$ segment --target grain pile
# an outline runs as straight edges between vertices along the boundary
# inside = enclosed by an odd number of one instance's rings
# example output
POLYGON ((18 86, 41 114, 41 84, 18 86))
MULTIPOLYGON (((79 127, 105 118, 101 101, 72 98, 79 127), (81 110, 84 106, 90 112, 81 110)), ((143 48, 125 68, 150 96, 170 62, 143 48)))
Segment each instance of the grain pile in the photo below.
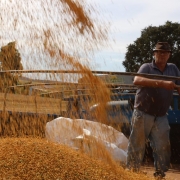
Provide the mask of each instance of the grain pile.
POLYGON ((102 180, 100 179, 109 180, 116 180, 124 179, 131 180, 135 179, 144 180, 149 179, 145 176, 127 172, 120 166, 112 167, 107 164, 91 158, 86 155, 62 145, 53 144, 44 139, 38 138, 29 138, 4 138, 0 139, 0 179, 14 179, 16 180, 21 179, 31 180, 33 179, 38 180, 42 179, 47 180, 61 179, 74 180, 78 179, 81 180, 102 180))

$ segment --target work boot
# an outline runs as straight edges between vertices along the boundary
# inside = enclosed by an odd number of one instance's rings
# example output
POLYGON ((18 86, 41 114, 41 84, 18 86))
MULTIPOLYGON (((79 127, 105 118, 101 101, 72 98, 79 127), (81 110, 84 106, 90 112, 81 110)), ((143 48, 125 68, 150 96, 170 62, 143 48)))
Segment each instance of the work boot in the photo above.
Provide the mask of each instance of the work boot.
POLYGON ((160 179, 164 180, 163 179, 165 180, 165 173, 164 172, 156 171, 154 174, 155 179, 158 180, 162 180, 160 179))

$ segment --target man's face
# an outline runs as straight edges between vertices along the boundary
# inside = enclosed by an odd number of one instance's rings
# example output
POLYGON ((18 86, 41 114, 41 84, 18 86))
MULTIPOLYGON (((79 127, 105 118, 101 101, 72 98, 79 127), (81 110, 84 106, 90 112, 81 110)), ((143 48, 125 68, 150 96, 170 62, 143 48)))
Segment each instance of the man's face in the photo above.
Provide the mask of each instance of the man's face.
POLYGON ((170 52, 168 51, 155 51, 154 53, 155 61, 156 63, 161 64, 166 64, 170 56, 170 52))

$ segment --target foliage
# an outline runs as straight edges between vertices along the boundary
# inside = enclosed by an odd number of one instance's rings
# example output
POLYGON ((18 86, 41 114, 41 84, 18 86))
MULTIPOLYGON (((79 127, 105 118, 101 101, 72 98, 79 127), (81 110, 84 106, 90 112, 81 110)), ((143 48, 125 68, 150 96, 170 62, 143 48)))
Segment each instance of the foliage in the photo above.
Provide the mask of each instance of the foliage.
MULTIPOLYGON (((23 68, 22 64, 21 63, 21 59, 20 54, 16 48, 15 47, 15 42, 10 42, 12 43, 9 43, 5 46, 1 47, 0 58, 1 67, 0 65, 1 71, 2 71, 13 70, 22 70, 23 68)), ((14 74, 16 75, 9 73, 3 73, 1 72, 0 77, 0 90, 4 92, 7 87, 11 86, 16 85, 18 81, 18 77, 22 75, 20 74, 14 74)))
POLYGON ((171 56, 168 62, 171 62, 177 65, 178 68, 180 68, 180 59, 179 61, 180 55, 180 24, 178 23, 173 23, 169 21, 168 20, 165 24, 158 27, 154 26, 150 26, 146 28, 141 31, 141 37, 137 38, 134 42, 135 43, 131 44, 127 47, 127 51, 125 57, 125 61, 123 61, 123 65, 125 68, 126 72, 137 72, 140 66, 144 63, 151 62, 153 54, 153 50, 157 42, 161 42, 162 41, 167 42, 170 44, 172 52, 171 56))

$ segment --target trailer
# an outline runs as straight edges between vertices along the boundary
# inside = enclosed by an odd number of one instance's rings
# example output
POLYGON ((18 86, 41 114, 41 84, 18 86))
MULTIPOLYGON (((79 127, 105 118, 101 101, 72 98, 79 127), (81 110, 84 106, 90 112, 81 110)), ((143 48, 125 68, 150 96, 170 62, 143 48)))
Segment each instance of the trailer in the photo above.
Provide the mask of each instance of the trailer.
MULTIPOLYGON (((12 135, 13 136, 19 136, 22 134, 31 135, 45 137, 44 130, 45 124, 55 118, 60 116, 81 119, 86 119, 94 121, 100 121, 96 116, 96 111, 99 105, 98 103, 92 104, 91 97, 92 99, 93 94, 89 94, 89 90, 79 88, 78 84, 64 83, 74 88, 70 89, 65 89, 61 91, 42 93, 31 95, 20 95, 10 94, 7 92, 0 94, 1 101, 0 106, 0 115, 1 119, 0 134, 2 136, 12 135), (37 131, 32 130, 32 126, 36 127, 40 127, 37 131), (22 106, 18 106, 20 102, 22 106)), ((164 78, 167 80, 176 79, 180 79, 180 77, 166 77, 158 75, 157 76, 144 74, 117 72, 92 71, 93 74, 97 75, 101 74, 101 78, 105 79, 105 84, 111 90, 110 99, 111 99, 106 105, 107 124, 111 125, 115 128, 122 131, 126 137, 129 137, 130 131, 130 126, 136 89, 138 89, 132 83, 134 76, 140 76, 159 79, 160 78, 164 78)), ((180 163, 180 113, 180 96, 174 91, 172 104, 168 111, 168 116, 169 124, 171 128, 170 133, 170 137, 172 152, 172 156, 171 163, 180 163)), ((36 70, 32 71, 20 70, 21 73, 61 73, 83 73, 80 71, 58 71, 36 70)), ((38 86, 58 84, 56 81, 52 83, 27 84, 25 85, 31 87, 34 86, 38 86)), ((151 157, 150 147, 146 149, 148 153, 146 157, 151 157)), ((12 70, 7 72, 11 73, 18 73, 19 71, 12 70)))

